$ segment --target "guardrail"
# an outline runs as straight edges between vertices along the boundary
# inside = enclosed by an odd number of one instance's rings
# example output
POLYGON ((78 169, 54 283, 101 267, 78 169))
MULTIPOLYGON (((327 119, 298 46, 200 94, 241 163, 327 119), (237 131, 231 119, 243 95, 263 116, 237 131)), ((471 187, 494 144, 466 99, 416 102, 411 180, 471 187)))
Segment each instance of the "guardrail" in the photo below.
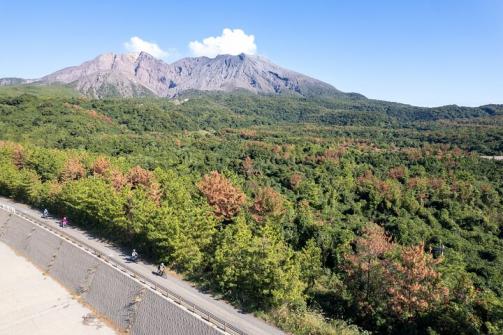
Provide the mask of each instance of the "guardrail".
POLYGON ((10 213, 16 213, 16 209, 14 207, 2 204, 0 204, 0 208, 10 213))
POLYGON ((0 208, 8 212, 18 216, 40 226, 65 239, 91 253, 102 260, 133 278, 148 286, 174 302, 182 306, 190 312, 213 324, 226 333, 234 335, 249 335, 206 310, 190 302, 171 290, 160 286, 151 281, 146 277, 128 266, 121 264, 111 259, 95 248, 84 242, 76 239, 63 231, 59 230, 31 215, 16 209, 16 207, 0 204, 0 208))

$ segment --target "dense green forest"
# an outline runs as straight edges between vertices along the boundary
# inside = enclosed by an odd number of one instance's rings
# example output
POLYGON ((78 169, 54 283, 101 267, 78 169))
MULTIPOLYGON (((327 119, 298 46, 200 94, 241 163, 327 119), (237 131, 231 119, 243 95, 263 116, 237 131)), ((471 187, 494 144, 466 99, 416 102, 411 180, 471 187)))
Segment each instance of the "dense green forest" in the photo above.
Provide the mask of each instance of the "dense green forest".
POLYGON ((154 98, 93 100, 80 97, 62 88, 0 88, 0 194, 70 217, 71 221, 125 246, 135 247, 154 261, 163 261, 197 284, 295 334, 353 334, 362 333, 405 334, 502 334, 503 326, 503 162, 483 159, 478 156, 503 154, 503 107, 495 105, 472 108, 453 106, 422 108, 358 97, 314 99, 256 96, 241 94, 195 94, 172 101, 154 98))

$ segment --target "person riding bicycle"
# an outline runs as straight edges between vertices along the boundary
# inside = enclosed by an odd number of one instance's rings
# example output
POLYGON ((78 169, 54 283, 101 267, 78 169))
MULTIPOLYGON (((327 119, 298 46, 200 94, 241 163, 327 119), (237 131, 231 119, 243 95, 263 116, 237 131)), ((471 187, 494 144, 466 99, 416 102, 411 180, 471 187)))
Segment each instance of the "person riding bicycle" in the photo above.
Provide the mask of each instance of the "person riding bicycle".
POLYGON ((139 256, 137 252, 136 253, 136 249, 133 249, 131 256, 131 260, 134 261, 136 261, 137 260, 139 256))
POLYGON ((164 263, 160 263, 160 265, 158 267, 158 274, 159 276, 163 276, 165 271, 165 267, 164 263))
POLYGON ((66 216, 64 217, 63 218, 61 222, 61 224, 63 228, 67 226, 68 222, 68 220, 66 216))
POLYGON ((42 218, 48 218, 49 214, 48 210, 47 209, 46 207, 43 212, 42 218))

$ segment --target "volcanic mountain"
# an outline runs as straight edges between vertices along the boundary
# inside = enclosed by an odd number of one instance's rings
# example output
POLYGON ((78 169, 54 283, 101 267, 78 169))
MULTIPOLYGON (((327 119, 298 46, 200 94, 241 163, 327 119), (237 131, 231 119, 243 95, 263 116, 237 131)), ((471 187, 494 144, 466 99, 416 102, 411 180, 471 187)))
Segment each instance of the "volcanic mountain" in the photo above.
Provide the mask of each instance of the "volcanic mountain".
POLYGON ((194 91, 220 91, 229 92, 242 90, 258 94, 277 95, 294 95, 307 97, 316 96, 322 96, 345 95, 343 93, 327 83, 281 67, 272 63, 263 57, 242 54, 238 55, 220 55, 213 58, 202 57, 184 58, 170 64, 156 58, 145 52, 123 54, 105 53, 80 65, 62 69, 39 79, 31 80, 25 80, 17 78, 8 78, 0 79, 0 85, 7 85, 25 83, 48 84, 61 84, 68 85, 85 95, 98 98, 113 96, 131 97, 144 96, 175 97, 185 92, 194 91))

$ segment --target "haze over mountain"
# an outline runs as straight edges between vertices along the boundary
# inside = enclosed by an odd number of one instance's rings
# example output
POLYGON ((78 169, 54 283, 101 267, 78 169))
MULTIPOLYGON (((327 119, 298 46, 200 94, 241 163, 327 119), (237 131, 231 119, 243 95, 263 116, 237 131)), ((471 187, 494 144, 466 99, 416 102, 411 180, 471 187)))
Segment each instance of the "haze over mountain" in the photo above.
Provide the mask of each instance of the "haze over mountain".
POLYGON ((343 93, 327 83, 281 67, 260 56, 253 56, 242 54, 234 56, 230 55, 219 55, 214 58, 202 57, 184 58, 170 64, 164 62, 145 52, 122 54, 106 53, 80 65, 65 68, 36 80, 25 80, 18 78, 6 78, 0 79, 0 85, 8 85, 24 83, 53 84, 63 84, 68 85, 85 95, 95 97, 120 96, 125 97, 148 96, 148 95, 171 98, 188 91, 219 91, 230 92, 238 90, 243 90, 258 94, 311 96, 344 95, 343 93))

